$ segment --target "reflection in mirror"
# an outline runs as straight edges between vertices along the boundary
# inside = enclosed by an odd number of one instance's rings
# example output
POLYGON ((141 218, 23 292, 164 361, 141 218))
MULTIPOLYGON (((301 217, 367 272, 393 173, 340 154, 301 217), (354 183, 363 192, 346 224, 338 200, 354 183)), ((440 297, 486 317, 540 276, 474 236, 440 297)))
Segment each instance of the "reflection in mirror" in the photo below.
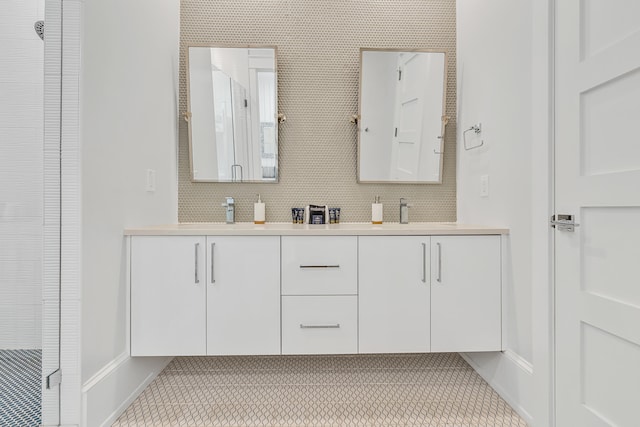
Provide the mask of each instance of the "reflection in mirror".
POLYGON ((192 177, 193 181, 228 182, 277 182, 278 165, 277 122, 277 90, 276 51, 274 47, 244 47, 240 48, 197 46, 189 46, 187 50, 189 127, 190 156, 192 177))
POLYGON ((358 182, 419 183, 441 183, 445 125, 446 73, 446 54, 442 52, 361 49, 360 106, 358 149, 358 182))

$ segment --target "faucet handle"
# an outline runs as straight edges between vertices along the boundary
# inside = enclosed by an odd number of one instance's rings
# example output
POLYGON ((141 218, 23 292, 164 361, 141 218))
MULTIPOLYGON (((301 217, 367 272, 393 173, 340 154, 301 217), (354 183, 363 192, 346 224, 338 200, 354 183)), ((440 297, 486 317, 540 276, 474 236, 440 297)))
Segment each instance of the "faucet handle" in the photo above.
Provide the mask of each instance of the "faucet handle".
POLYGON ((225 197, 226 201, 225 203, 222 203, 222 206, 225 207, 233 206, 235 202, 233 197, 225 197))

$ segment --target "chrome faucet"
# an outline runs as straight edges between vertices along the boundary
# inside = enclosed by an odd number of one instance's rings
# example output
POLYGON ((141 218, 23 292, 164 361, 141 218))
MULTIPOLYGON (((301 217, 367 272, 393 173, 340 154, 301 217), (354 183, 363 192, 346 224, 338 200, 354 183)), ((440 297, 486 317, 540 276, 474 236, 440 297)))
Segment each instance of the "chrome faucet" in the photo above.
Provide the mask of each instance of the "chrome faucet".
POLYGON ((400 201, 400 224, 408 224, 409 222, 409 207, 412 205, 407 204, 407 202, 405 198, 401 198, 400 201))
POLYGON ((235 221, 235 202, 233 198, 234 197, 226 197, 226 203, 221 204, 223 205, 221 206, 226 207, 226 223, 229 224, 233 224, 235 221))

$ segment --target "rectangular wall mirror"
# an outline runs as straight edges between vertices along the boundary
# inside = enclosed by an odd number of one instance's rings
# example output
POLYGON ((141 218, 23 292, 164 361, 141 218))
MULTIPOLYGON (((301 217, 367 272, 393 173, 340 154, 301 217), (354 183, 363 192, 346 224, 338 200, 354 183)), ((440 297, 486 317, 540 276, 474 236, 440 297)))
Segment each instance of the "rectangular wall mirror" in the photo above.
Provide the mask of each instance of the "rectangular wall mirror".
POLYGON ((446 88, 447 58, 445 52, 418 50, 387 50, 362 48, 361 55, 358 134, 358 183, 441 183, 446 115, 446 88))
POLYGON ((217 182, 278 182, 278 137, 276 48, 272 46, 226 47, 202 46, 187 46, 187 113, 192 181, 217 182))

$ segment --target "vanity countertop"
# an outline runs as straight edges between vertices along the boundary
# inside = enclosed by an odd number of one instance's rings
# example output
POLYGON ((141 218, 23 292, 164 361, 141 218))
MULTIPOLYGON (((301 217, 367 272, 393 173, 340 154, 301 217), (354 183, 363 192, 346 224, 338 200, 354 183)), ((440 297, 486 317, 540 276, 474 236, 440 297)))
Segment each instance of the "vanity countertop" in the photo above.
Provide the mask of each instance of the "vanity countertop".
POLYGON ((390 223, 375 225, 368 223, 348 223, 317 225, 282 223, 253 224, 248 222, 231 224, 221 223, 183 223, 131 228, 125 229, 124 234, 129 236, 138 235, 484 235, 509 234, 509 229, 500 227, 471 225, 448 222, 418 222, 406 224, 390 223))

